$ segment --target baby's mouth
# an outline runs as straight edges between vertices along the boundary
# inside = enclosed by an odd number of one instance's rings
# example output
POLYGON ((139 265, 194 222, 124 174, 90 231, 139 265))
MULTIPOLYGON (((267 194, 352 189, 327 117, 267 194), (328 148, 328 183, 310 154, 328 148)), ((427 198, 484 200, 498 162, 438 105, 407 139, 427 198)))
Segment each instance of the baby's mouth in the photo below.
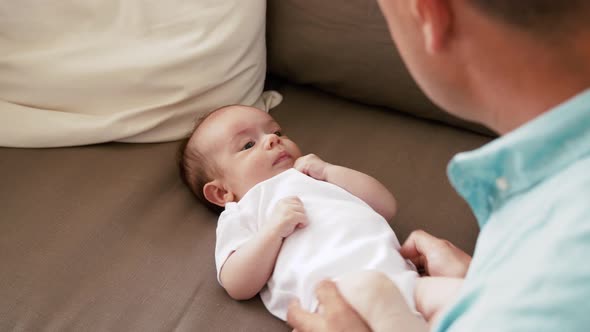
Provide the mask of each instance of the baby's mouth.
POLYGON ((288 153, 284 151, 280 153, 277 158, 273 163, 273 167, 274 166, 286 160, 292 159, 291 155, 288 153))

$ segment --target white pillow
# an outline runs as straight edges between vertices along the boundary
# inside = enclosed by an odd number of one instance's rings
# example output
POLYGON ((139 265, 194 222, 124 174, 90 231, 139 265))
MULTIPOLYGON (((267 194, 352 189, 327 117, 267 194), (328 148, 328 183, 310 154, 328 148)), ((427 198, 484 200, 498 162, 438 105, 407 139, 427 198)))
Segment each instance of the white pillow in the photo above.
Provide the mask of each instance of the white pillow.
POLYGON ((50 1, 21 0, 0 2, 0 145, 16 147, 50 147, 89 144, 111 141, 134 142, 158 142, 179 139, 187 134, 197 116, 222 105, 240 103, 265 108, 280 102, 280 95, 272 94, 266 104, 262 94, 266 68, 265 27, 266 0, 174 0, 170 1, 72 0, 50 1))

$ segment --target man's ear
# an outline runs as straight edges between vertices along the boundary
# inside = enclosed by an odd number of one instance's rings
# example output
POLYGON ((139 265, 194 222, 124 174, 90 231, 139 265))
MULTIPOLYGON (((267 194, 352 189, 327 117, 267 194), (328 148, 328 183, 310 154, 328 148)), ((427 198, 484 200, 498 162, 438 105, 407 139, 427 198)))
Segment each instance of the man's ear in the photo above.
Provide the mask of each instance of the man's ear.
POLYGON ((231 191, 227 190, 219 180, 214 180, 207 183, 203 188, 203 193, 205 198, 210 202, 223 208, 227 202, 233 202, 235 198, 234 194, 231 191))
POLYGON ((412 12, 421 28, 426 50, 430 55, 438 52, 444 48, 448 42, 452 31, 452 26, 453 14, 450 0, 412 0, 412 12))

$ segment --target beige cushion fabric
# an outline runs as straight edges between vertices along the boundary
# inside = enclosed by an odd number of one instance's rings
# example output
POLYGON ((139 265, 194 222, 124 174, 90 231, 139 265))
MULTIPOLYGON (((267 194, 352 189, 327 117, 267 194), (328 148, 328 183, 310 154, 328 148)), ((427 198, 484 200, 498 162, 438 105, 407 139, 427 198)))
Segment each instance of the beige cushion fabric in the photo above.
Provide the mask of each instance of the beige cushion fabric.
POLYGON ((199 0, 148 1, 86 0, 54 1, 47 3, 34 0, 0 1, 0 145, 19 147, 48 147, 87 144, 110 141, 137 142, 154 142, 178 139, 188 132, 196 116, 219 106, 235 103, 265 106, 261 97, 266 69, 265 28, 266 0, 199 0))

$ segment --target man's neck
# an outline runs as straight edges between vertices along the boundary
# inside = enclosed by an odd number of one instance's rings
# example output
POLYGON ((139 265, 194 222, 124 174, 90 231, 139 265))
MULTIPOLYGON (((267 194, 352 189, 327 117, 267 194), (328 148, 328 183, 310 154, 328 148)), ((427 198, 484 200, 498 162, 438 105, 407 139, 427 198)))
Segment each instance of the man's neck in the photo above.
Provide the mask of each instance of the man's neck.
POLYGON ((474 86, 480 88, 475 91, 479 105, 484 105, 483 122, 501 135, 508 133, 548 111, 590 87, 590 42, 590 35, 572 37, 569 41, 561 40, 553 44, 548 42, 542 43, 523 32, 504 32, 489 36, 487 50, 484 45, 481 54, 472 54, 473 58, 479 60, 473 71, 474 86), (510 40, 506 40, 506 35, 511 36, 510 40))
MULTIPOLYGON (((574 80, 569 80, 557 74, 553 76, 531 75, 528 85, 520 84, 511 90, 509 86, 505 87, 505 92, 496 96, 490 95, 490 100, 487 105, 494 105, 493 117, 489 122, 490 127, 501 135, 507 134, 537 117, 547 112, 581 92, 590 87, 590 81, 583 82, 574 80), (536 76, 539 81, 534 81, 536 76)), ((520 82, 526 81, 521 79, 520 82)))

